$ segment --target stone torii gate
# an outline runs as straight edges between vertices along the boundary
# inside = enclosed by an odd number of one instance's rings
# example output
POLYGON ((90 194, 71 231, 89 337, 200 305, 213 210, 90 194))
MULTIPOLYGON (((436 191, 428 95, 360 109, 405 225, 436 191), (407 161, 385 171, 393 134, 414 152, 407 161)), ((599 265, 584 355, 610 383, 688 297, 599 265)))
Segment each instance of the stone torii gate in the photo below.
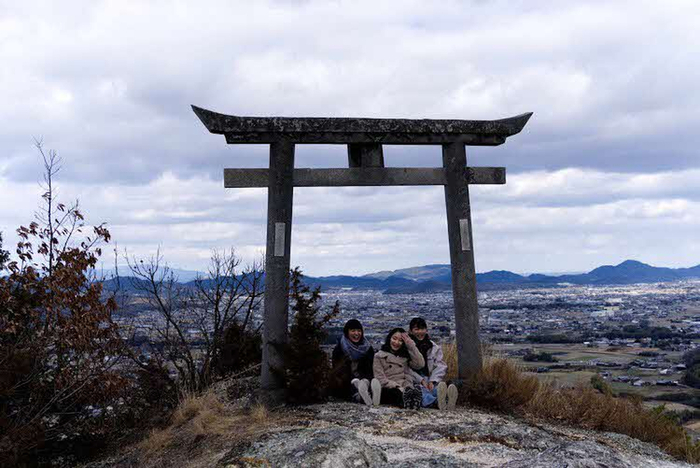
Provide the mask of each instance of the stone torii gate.
POLYGON ((507 138, 520 132, 533 113, 528 113, 505 119, 486 121, 458 120, 334 118, 241 117, 221 114, 193 106, 195 113, 211 133, 224 135, 228 144, 270 144, 269 169, 224 169, 224 186, 228 188, 251 187, 268 187, 267 241, 265 265, 266 270, 261 381, 263 389, 271 398, 280 398, 283 387, 280 372, 284 366, 279 344, 287 342, 288 326, 288 307, 293 187, 443 185, 445 193, 458 357, 459 377, 464 378, 480 369, 482 364, 478 334, 478 310, 469 195, 469 184, 505 184, 505 167, 467 167, 465 145, 494 146, 503 144, 507 138), (443 166, 439 168, 385 168, 382 144, 415 145, 442 145, 443 166), (295 144, 347 144, 349 169, 294 169, 295 144))

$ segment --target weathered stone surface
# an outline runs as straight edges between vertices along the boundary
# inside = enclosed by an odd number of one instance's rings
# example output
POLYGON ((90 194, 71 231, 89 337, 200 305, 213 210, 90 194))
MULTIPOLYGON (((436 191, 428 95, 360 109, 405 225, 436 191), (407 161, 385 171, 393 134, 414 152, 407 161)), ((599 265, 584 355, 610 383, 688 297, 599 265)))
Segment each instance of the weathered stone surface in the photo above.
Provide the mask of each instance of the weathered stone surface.
POLYGON ((453 143, 442 146, 442 159, 447 182, 444 187, 451 271, 451 280, 453 293, 458 370, 458 378, 465 379, 478 372, 482 367, 481 348, 479 341, 479 319, 476 280, 476 271, 474 257, 469 189, 467 174, 463 172, 467 165, 465 145, 453 143))
POLYGON ((282 355, 283 345, 287 342, 288 326, 288 300, 293 204, 293 179, 295 146, 286 140, 270 145, 270 158, 268 180, 267 238, 265 260, 265 297, 263 315, 261 386, 267 394, 265 398, 268 402, 283 401, 284 397, 283 382, 284 359, 282 355))
POLYGON ((354 468, 380 466, 384 465, 387 459, 383 452, 379 449, 369 445, 349 429, 334 427, 319 429, 293 429, 288 431, 273 433, 232 457, 225 456, 219 466, 228 468, 248 466, 293 467, 311 467, 354 468))
POLYGON ((331 403, 297 410, 296 415, 308 421, 308 426, 284 430, 270 435, 237 453, 235 458, 223 459, 222 466, 246 466, 231 464, 235 460, 252 460, 275 467, 317 466, 350 467, 357 466, 388 467, 507 467, 516 468, 547 467, 598 467, 617 468, 640 467, 680 467, 689 465, 675 461, 656 447, 622 435, 544 425, 534 426, 516 419, 468 409, 446 412, 431 410, 412 411, 386 407, 370 408, 361 405, 345 403, 331 403))
POLYGON ((280 141, 290 141, 301 144, 382 144, 405 145, 435 145, 453 142, 460 143, 471 146, 498 146, 506 142, 506 136, 486 134, 426 134, 404 133, 340 132, 307 132, 303 133, 281 132, 254 132, 252 133, 224 133, 225 139, 228 144, 261 144, 274 143, 280 141))
POLYGON ((227 143, 268 143, 284 138, 296 143, 341 143, 438 144, 450 142, 460 142, 477 145, 495 145, 502 144, 506 138, 520 132, 533 113, 527 113, 509 118, 494 120, 395 119, 351 118, 300 118, 278 117, 247 117, 227 115, 192 106, 195 113, 211 133, 226 135, 227 143))
POLYGON ((688 465, 661 460, 653 460, 633 454, 622 453, 593 441, 576 441, 568 443, 563 443, 553 448, 539 453, 533 456, 526 456, 521 459, 517 459, 503 465, 508 468, 555 467, 588 468, 624 468, 688 466, 688 465))
MULTIPOLYGON (((355 167, 346 169, 337 168, 321 169, 301 168, 293 170, 293 187, 348 186, 395 186, 418 185, 446 185, 447 179, 444 168, 394 168, 355 167)), ((248 168, 242 169, 226 168, 224 172, 224 188, 233 188, 268 187, 269 170, 262 168, 248 168)), ((465 167, 467 184, 505 184, 505 168, 499 167, 465 167)))
POLYGON ((348 161, 349 167, 384 167, 384 163, 383 148, 381 144, 347 144, 348 152, 348 161))

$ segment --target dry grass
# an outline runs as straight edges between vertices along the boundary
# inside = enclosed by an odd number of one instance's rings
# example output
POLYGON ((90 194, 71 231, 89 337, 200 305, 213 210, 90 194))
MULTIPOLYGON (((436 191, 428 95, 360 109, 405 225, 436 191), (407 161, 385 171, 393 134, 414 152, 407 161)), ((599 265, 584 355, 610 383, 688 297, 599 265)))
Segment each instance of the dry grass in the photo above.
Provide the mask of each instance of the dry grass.
MULTIPOLYGON (((676 458, 693 463, 700 463, 700 442, 693 443, 683 427, 665 413, 662 407, 651 410, 645 408, 641 401, 614 397, 610 394, 603 394, 589 387, 582 387, 574 389, 558 389, 552 384, 541 384, 536 377, 525 373, 522 368, 509 359, 493 356, 485 351, 484 364, 481 372, 464 382, 460 395, 460 403, 503 412, 531 419, 567 424, 576 427, 621 433, 658 446, 676 458)), ((444 345, 444 353, 448 368, 448 378, 456 378, 456 345, 444 345)))
POLYGON ((144 465, 157 466, 162 462, 166 464, 173 460, 193 459, 191 449, 184 454, 180 453, 188 447, 194 447, 201 452, 205 452, 204 447, 210 447, 223 445, 227 446, 249 440, 265 432, 282 418, 270 412, 263 405, 254 406, 248 410, 230 409, 224 403, 213 391, 197 396, 189 395, 184 397, 173 414, 169 425, 162 429, 153 430, 146 439, 140 443, 139 447, 143 454, 143 460, 149 460, 144 465))
POLYGON ((148 437, 139 444, 141 449, 149 455, 160 451, 166 448, 171 442, 173 438, 172 430, 166 429, 152 429, 148 437))
POLYGON ((504 412, 512 412, 524 406, 534 398, 540 387, 539 381, 536 377, 523 373, 521 369, 510 360, 502 358, 486 358, 481 372, 467 381, 461 396, 465 402, 482 407, 504 412))
POLYGON ((573 426, 625 434, 643 441, 653 443, 668 453, 679 459, 694 463, 700 463, 700 442, 694 444, 686 431, 673 417, 668 415, 662 406, 654 409, 648 409, 643 406, 641 399, 618 398, 611 395, 601 393, 591 388, 557 389, 552 384, 541 385, 535 396, 524 408, 525 413, 530 417, 565 423, 573 426))
MULTIPOLYGON (((460 395, 460 402, 503 412, 510 412, 522 406, 531 400, 539 388, 537 377, 527 375, 512 361, 499 356, 495 355, 490 347, 482 347, 482 355, 484 363, 481 372, 464 382, 460 395)), ((457 379, 457 353, 456 344, 452 343, 443 346, 443 352, 448 368, 447 380, 457 379)))
POLYGON ((252 421, 257 425, 267 425, 270 421, 271 415, 268 409, 262 404, 259 404, 252 407, 249 416, 252 421))
POLYGON ((457 371, 458 369, 457 356, 457 352, 456 343, 450 343, 448 344, 443 344, 442 346, 444 359, 448 367, 448 370, 446 376, 446 380, 456 380, 458 377, 457 371))
MULTIPOLYGON (((446 376, 446 380, 454 380, 458 379, 458 375, 457 350, 456 343, 453 343, 442 344, 443 356, 448 367, 448 370, 446 376)), ((502 356, 496 352, 491 344, 481 344, 481 353, 484 360, 500 358, 502 356)))

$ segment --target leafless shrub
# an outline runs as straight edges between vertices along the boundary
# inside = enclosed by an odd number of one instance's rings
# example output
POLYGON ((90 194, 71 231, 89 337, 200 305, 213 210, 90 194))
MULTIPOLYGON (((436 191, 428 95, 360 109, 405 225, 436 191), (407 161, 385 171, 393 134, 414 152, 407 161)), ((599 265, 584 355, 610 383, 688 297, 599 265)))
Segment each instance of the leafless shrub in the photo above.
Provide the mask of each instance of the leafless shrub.
MULTIPOLYGON (((263 296, 262 269, 260 262, 249 266, 239 272, 240 260, 233 250, 212 252, 208 272, 187 286, 178 283, 173 271, 164 263, 160 250, 147 261, 128 259, 129 267, 133 276, 132 285, 138 295, 147 301, 151 309, 156 311, 161 320, 149 331, 147 345, 150 353, 176 370, 180 387, 187 392, 200 392, 210 385, 217 371, 223 373, 227 368, 221 365, 227 330, 236 327, 246 339, 247 335, 255 336, 259 330, 254 324, 253 313, 259 306, 263 296)), ((135 356, 135 362, 142 366, 144 361, 135 356)))

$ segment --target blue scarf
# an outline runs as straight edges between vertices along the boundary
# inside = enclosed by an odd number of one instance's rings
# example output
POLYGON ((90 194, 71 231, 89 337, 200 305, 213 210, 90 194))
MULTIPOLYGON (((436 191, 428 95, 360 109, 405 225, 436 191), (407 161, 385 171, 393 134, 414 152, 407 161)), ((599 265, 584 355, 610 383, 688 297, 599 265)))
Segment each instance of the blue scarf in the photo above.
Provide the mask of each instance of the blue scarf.
POLYGON ((363 337, 359 343, 354 343, 350 340, 344 335, 340 338, 340 344, 344 354, 354 361, 358 360, 365 356, 371 347, 369 342, 363 337))

